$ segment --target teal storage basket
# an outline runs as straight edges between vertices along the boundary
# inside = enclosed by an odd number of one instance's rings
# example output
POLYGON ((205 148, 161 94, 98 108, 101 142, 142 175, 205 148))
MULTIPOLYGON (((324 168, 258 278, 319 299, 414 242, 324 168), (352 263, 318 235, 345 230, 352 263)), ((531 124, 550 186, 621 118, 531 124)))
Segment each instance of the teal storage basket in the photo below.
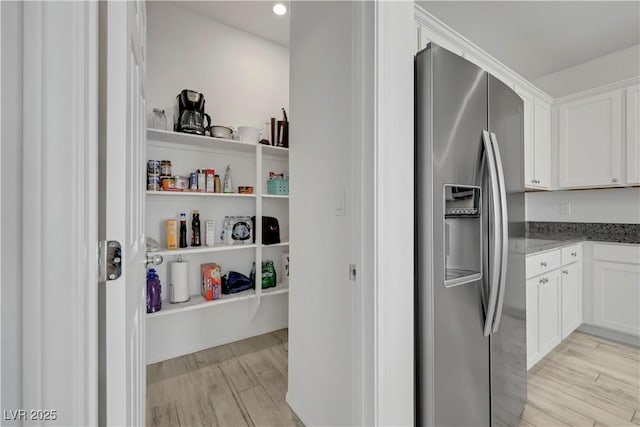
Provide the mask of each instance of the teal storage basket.
POLYGON ((272 195, 289 195, 289 178, 275 178, 267 180, 267 194, 272 195))

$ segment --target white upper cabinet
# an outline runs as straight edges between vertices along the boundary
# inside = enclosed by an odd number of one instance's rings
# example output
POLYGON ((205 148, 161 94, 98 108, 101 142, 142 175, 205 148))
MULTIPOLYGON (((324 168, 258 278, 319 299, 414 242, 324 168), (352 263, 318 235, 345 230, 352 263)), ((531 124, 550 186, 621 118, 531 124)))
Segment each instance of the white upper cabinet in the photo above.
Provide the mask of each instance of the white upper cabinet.
POLYGON ((559 187, 564 188, 615 186, 624 184, 625 178, 622 174, 622 132, 623 119, 621 106, 622 102, 622 90, 616 90, 569 102, 559 105, 559 187))
POLYGON ((626 155, 627 167, 627 184, 635 185, 640 184, 640 85, 636 85, 626 89, 626 104, 627 134, 626 147, 627 151, 626 155))
POLYGON ((534 107, 534 120, 533 153, 528 153, 533 159, 533 167, 535 182, 534 186, 538 188, 543 188, 547 189, 551 187, 551 143, 550 124, 551 110, 550 105, 544 102, 536 97, 534 107))
POLYGON ((525 155, 524 164, 524 183, 526 188, 543 189, 549 189, 551 186, 551 153, 550 122, 551 112, 550 105, 527 91, 522 89, 516 88, 516 92, 523 100, 524 126, 524 151, 525 155))

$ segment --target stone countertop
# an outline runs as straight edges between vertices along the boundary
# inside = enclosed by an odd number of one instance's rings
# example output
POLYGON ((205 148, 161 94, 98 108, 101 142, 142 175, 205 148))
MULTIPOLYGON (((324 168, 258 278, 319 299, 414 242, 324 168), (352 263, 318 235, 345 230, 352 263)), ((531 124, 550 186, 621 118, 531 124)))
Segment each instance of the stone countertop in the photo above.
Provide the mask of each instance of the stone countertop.
POLYGON ((634 244, 640 244, 640 225, 636 224, 579 223, 541 222, 531 222, 526 224, 524 245, 525 253, 529 254, 559 248, 568 245, 588 241, 607 243, 634 244))
POLYGON ((525 238, 525 252, 527 255, 539 252, 550 250, 585 241, 587 239, 583 237, 573 237, 565 239, 560 239, 556 236, 549 236, 545 238, 538 237, 534 238, 525 238))

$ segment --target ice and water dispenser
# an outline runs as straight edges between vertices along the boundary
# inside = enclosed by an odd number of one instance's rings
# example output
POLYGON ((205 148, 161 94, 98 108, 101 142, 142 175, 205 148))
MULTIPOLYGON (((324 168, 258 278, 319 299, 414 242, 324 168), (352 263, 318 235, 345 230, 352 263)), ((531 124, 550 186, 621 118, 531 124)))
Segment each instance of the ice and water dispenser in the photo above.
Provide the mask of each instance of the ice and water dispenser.
POLYGON ((467 185, 445 184, 443 188, 444 218, 445 284, 446 288, 476 281, 482 278, 482 232, 481 187, 467 185))

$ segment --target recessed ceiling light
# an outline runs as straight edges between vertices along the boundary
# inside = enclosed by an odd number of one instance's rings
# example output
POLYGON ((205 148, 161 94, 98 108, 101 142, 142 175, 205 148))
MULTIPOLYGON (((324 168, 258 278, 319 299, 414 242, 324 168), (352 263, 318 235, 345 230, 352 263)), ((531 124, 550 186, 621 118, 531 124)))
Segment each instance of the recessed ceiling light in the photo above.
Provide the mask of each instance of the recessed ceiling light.
POLYGON ((283 15, 287 13, 287 9, 286 5, 282 2, 278 2, 274 4, 273 8, 273 12, 277 15, 283 15))

